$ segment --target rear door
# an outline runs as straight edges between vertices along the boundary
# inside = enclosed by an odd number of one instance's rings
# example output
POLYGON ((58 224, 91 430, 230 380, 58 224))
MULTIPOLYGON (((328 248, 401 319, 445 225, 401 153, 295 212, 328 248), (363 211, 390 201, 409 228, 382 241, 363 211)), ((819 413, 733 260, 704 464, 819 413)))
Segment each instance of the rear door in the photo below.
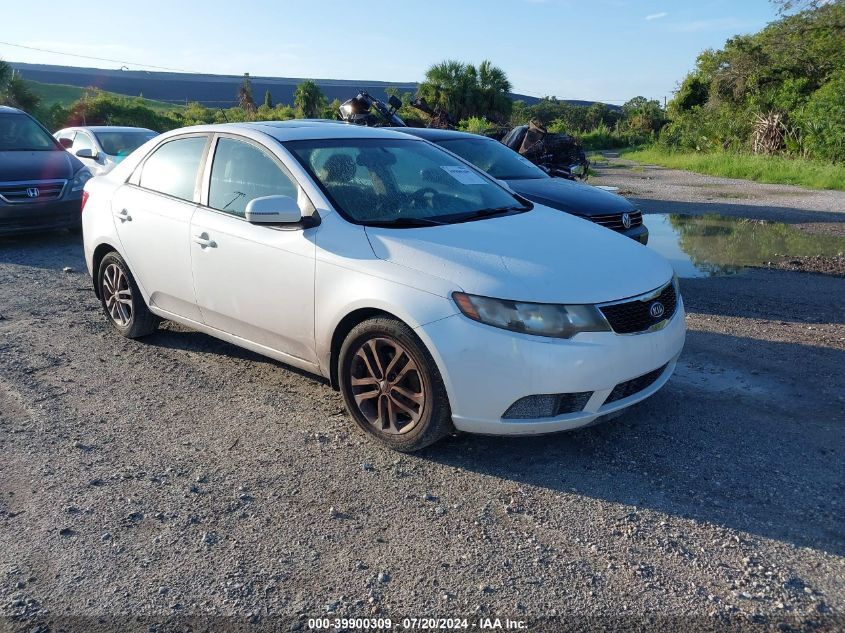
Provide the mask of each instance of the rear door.
POLYGON ((141 163, 127 183, 118 190, 112 201, 114 220, 127 262, 136 279, 149 298, 151 305, 175 315, 198 322, 202 322, 193 287, 190 250, 190 223, 200 196, 200 168, 204 160, 209 139, 209 134, 195 134, 168 140, 159 146, 141 163))
POLYGON ((191 256, 197 301, 207 325, 298 359, 315 363, 314 334, 314 310, 315 228, 308 229, 250 224, 243 218, 246 205, 254 198, 272 195, 286 195, 298 200, 301 208, 307 208, 311 202, 277 156, 254 141, 222 134, 217 138, 208 170, 206 201, 195 211, 191 224, 191 256))

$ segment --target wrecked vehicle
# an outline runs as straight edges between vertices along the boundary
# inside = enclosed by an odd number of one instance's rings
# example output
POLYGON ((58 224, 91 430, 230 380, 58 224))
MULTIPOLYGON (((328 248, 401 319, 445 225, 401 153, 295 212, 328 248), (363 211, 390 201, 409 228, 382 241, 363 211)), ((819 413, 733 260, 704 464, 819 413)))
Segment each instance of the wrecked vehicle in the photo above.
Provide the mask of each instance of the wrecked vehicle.
POLYGON ((501 142, 526 158, 554 177, 586 180, 588 173, 589 162, 582 146, 574 137, 563 133, 550 133, 543 127, 533 122, 526 125, 517 126, 502 138, 501 142))

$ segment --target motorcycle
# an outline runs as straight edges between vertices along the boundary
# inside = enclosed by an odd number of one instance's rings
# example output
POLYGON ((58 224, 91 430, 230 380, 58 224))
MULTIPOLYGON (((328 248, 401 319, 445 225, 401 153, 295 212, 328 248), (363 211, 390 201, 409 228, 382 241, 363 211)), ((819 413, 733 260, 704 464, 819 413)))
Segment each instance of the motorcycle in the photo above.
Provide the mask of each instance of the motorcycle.
POLYGON ((520 154, 554 177, 561 177, 573 180, 586 180, 588 175, 589 163, 583 148, 577 140, 569 135, 561 133, 550 133, 543 127, 532 122, 526 125, 518 126, 503 137, 500 141, 520 154))

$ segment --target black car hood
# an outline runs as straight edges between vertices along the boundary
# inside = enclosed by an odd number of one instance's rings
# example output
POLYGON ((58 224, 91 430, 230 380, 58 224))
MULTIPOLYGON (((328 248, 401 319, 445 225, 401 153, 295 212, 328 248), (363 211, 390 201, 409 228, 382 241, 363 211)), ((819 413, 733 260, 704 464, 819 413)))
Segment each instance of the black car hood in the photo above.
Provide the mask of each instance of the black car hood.
POLYGON ((78 169, 83 166, 80 160, 63 150, 51 150, 47 151, 0 151, 0 182, 32 181, 58 179, 70 179, 78 169))
POLYGON ((635 209, 634 205, 622 196, 588 185, 561 178, 539 178, 531 179, 507 180, 507 184, 517 193, 534 202, 576 215, 589 216, 628 212, 635 209))

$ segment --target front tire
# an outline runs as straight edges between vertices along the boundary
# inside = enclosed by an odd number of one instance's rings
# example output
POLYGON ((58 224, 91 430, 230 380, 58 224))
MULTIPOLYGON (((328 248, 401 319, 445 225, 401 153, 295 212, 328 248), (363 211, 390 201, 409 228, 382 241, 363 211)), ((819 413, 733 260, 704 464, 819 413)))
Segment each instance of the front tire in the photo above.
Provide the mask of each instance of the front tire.
POLYGON ((98 285, 102 308, 107 317, 117 331, 128 338, 139 338, 150 334, 156 330, 159 319, 150 312, 126 263, 117 252, 110 252, 103 257, 98 272, 98 285))
POLYGON ((419 339, 407 325, 393 318, 381 317, 367 320, 353 328, 342 345, 339 356, 339 382, 346 406, 355 421, 363 430, 394 450, 408 452, 419 450, 434 443, 453 431, 449 402, 442 379, 431 355, 419 339))

